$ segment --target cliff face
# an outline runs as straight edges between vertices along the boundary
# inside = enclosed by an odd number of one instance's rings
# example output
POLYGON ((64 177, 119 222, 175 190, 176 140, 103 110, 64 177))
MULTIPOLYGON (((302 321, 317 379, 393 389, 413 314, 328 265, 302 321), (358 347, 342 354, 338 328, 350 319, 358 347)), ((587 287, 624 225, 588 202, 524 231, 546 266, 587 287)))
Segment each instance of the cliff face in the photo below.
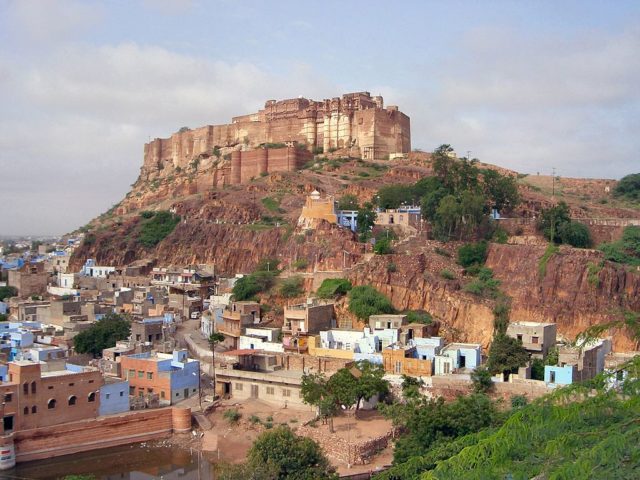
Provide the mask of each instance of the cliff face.
MULTIPOLYGON (((627 271, 624 267, 605 261, 601 267, 602 255, 599 251, 575 249, 564 247, 548 260, 544 277, 539 276, 539 263, 546 247, 531 245, 506 245, 492 244, 489 250, 487 265, 501 281, 501 289, 513 298, 511 314, 511 320, 552 321, 558 323, 558 332, 572 338, 592 325, 619 319, 622 311, 627 310, 640 311, 640 273, 627 271)), ((625 331, 615 331, 614 342, 616 350, 632 350, 638 347, 625 331)))

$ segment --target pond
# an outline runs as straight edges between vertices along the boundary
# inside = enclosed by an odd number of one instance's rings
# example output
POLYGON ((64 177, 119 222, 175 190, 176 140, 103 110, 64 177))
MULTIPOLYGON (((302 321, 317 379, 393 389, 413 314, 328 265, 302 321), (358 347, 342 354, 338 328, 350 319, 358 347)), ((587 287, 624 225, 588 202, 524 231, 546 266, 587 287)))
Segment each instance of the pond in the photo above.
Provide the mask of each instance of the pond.
POLYGON ((23 463, 10 470, 0 472, 0 479, 15 480, 37 479, 39 480, 63 478, 67 475, 92 475, 98 480, 138 480, 161 479, 201 480, 213 478, 213 466, 207 458, 199 452, 160 441, 158 442, 147 442, 98 450, 44 460, 23 463))

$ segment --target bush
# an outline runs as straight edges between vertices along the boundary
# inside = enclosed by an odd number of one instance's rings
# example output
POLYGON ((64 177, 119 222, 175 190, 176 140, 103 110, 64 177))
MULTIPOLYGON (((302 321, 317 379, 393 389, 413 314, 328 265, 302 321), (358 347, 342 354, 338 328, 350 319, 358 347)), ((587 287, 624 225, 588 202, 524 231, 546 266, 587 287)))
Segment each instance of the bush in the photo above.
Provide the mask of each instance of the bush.
POLYGON ((613 192, 615 197, 621 197, 629 200, 636 201, 640 200, 640 173, 628 175, 622 178, 615 187, 613 192))
POLYGON ((577 248, 589 248, 592 244, 590 232, 586 226, 579 222, 571 221, 560 225, 558 233, 562 242, 577 248))
POLYGON ((251 415, 249 418, 249 422, 252 424, 260 424, 262 423, 261 419, 257 416, 255 415, 251 415))
POLYGON ((288 298, 294 298, 300 296, 304 292, 303 287, 303 279, 299 276, 294 276, 283 280, 280 285, 279 292, 283 297, 288 298))
POLYGON ((362 320, 368 320, 370 315, 383 314, 389 314, 394 312, 393 306, 388 298, 369 285, 353 287, 349 294, 349 311, 362 320))
POLYGON ((152 218, 155 214, 155 212, 151 211, 142 211, 140 214, 140 216, 144 219, 148 219, 152 218))
POLYGON ((397 271, 397 267, 395 263, 391 262, 387 264, 387 272, 392 273, 396 272, 397 271))
POLYGON ((242 415, 241 414, 237 409, 228 409, 230 410, 226 410, 223 414, 223 418, 229 422, 234 424, 238 422, 242 415))
POLYGON ((352 194, 348 194, 341 197, 338 201, 337 210, 359 210, 359 205, 358 198, 352 194))
POLYGON ((603 252, 606 259, 618 263, 636 266, 640 265, 640 226, 627 226, 623 231, 621 240, 614 242, 601 244, 598 248, 603 252))
POLYGON ((406 314, 408 323, 418 323, 426 325, 429 325, 433 323, 433 319, 432 315, 428 312, 423 310, 413 310, 406 312, 406 314))
POLYGON ((7 297, 8 298, 14 297, 18 295, 18 292, 16 288, 12 286, 1 286, 0 289, 0 301, 4 301, 7 297))
POLYGON ((393 253, 393 249, 391 245, 391 240, 389 240, 385 238, 382 239, 377 241, 376 242, 374 246, 374 253, 378 254, 379 255, 385 255, 393 253))
POLYGON ((440 274, 441 278, 448 280, 452 280, 456 278, 454 273, 447 269, 444 269, 440 271, 440 274))
POLYGON ((519 409, 525 407, 528 403, 526 396, 522 395, 513 395, 511 398, 511 405, 512 409, 519 409))
POLYGON ((546 249, 543 255, 539 260, 538 269, 539 277, 543 279, 546 274, 546 270, 547 264, 550 258, 560 250, 556 245, 549 244, 546 249))
MULTIPOLYGON (((292 268, 296 270, 303 270, 307 268, 308 264, 308 260, 304 258, 301 258, 292 263, 292 268)), ((304 242, 304 235, 302 238, 304 242)))
POLYGON ((471 374, 471 378, 475 394, 476 393, 486 393, 493 387, 493 383, 491 374, 487 368, 483 366, 478 366, 471 374))
POLYGON ((149 248, 154 247, 170 234, 180 222, 181 218, 179 216, 167 211, 158 211, 153 216, 145 219, 143 216, 143 222, 138 235, 138 241, 144 246, 149 248))
POLYGON ((317 290, 316 295, 320 298, 332 298, 339 295, 345 295, 352 289, 352 285, 350 281, 346 279, 340 278, 335 279, 325 279, 317 290))
POLYGON ((280 213, 280 202, 276 199, 272 197, 266 197, 261 200, 261 201, 264 207, 268 210, 274 213, 280 213))
POLYGON ((493 232, 492 239, 495 243, 506 244, 508 240, 508 234, 503 228, 499 227, 493 232))
POLYGON ((476 278, 462 288, 464 291, 479 296, 483 296, 491 298, 496 298, 498 294, 498 288, 500 284, 499 280, 493 278, 493 273, 491 269, 484 267, 480 267, 476 278))
POLYGON ((483 265, 487 256, 487 243, 483 241, 481 242, 465 244, 458 249, 458 263, 465 268, 473 265, 483 265))

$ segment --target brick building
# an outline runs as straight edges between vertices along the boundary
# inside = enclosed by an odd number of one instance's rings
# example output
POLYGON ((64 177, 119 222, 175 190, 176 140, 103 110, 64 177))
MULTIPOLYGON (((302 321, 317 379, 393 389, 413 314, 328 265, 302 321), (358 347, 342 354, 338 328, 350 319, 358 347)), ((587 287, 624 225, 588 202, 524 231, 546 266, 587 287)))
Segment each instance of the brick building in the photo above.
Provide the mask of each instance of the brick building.
POLYGON ((4 400, 2 406, 3 432, 30 429, 97 417, 99 406, 99 391, 103 383, 102 375, 96 368, 84 367, 67 364, 65 370, 43 371, 41 363, 23 360, 8 363, 8 382, 0 383, 0 397, 4 400))
POLYGON ((40 295, 46 293, 48 274, 45 270, 45 266, 43 262, 38 263, 26 263, 21 268, 13 269, 8 271, 8 285, 16 288, 20 297, 28 297, 32 295, 40 295))
POLYGON ((242 301, 238 302, 233 302, 222 312, 222 321, 218 327, 218 332, 223 334, 225 338, 223 345, 230 349, 235 349, 239 348, 239 337, 243 334, 246 327, 254 325, 260 321, 260 307, 259 303, 251 301, 242 301))

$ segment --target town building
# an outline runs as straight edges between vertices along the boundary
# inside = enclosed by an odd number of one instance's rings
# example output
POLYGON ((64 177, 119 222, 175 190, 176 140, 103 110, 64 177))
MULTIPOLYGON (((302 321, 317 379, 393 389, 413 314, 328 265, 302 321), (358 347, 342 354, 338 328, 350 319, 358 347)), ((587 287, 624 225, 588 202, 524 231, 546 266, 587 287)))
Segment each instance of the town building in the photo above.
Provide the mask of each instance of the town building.
POLYGON ((284 352, 284 347, 281 340, 282 332, 280 328, 274 327, 255 327, 247 326, 244 333, 239 339, 239 349, 243 350, 247 349, 252 350, 261 350, 267 352, 284 352))
POLYGON ((326 221, 335 225, 338 221, 338 218, 336 214, 334 198, 330 196, 322 198, 320 193, 315 189, 311 194, 307 196, 298 221, 298 227, 306 230, 316 228, 321 221, 326 221))
POLYGON ((544 379, 547 384, 552 385, 564 385, 589 380, 604 370, 606 357, 611 351, 611 338, 589 340, 580 345, 575 346, 571 345, 564 345, 559 348, 558 365, 545 365, 544 379))
POLYGON ((19 296, 24 298, 36 295, 43 295, 46 291, 48 278, 48 274, 45 270, 43 262, 33 263, 29 262, 18 268, 12 269, 8 271, 8 286, 16 287, 19 296))
POLYGON ((129 395, 143 397, 149 394, 158 395, 160 406, 174 404, 191 396, 198 394, 200 383, 200 364, 198 360, 188 358, 187 350, 177 350, 170 354, 148 352, 124 356, 120 356, 121 370, 121 378, 129 381, 129 395))
POLYGON ((434 362, 434 369, 435 375, 444 375, 456 373, 463 373, 475 370, 481 363, 481 345, 477 344, 457 343, 451 343, 442 348, 439 354, 435 356, 434 362))
POLYGON ((245 328, 249 326, 256 326, 260 321, 260 307, 259 303, 251 301, 241 301, 239 302, 233 302, 222 312, 222 322, 218 327, 218 332, 224 335, 225 339, 222 345, 227 348, 232 349, 239 349, 239 338, 243 333, 245 328))
POLYGON ((431 376, 433 373, 433 361, 429 359, 425 359, 419 358, 416 352, 416 347, 395 344, 387 347, 382 350, 383 366, 386 373, 398 375, 423 376, 431 376))
POLYGON ((379 315, 371 315, 369 318, 369 324, 370 328, 374 330, 387 329, 395 329, 399 330, 403 325, 407 324, 406 315, 402 314, 381 314, 379 315))
POLYGON ((555 323, 543 323, 523 321, 509 323, 506 334, 511 337, 516 339, 521 342, 524 348, 531 354, 533 358, 545 358, 551 348, 555 347, 556 343, 556 337, 557 327, 555 323))
POLYGON ((283 343, 285 350, 295 351, 299 353, 307 352, 308 344, 308 336, 318 334, 323 330, 327 330, 335 327, 334 304, 315 300, 302 304, 286 306, 284 309, 284 323, 282 328, 283 338, 283 343))

